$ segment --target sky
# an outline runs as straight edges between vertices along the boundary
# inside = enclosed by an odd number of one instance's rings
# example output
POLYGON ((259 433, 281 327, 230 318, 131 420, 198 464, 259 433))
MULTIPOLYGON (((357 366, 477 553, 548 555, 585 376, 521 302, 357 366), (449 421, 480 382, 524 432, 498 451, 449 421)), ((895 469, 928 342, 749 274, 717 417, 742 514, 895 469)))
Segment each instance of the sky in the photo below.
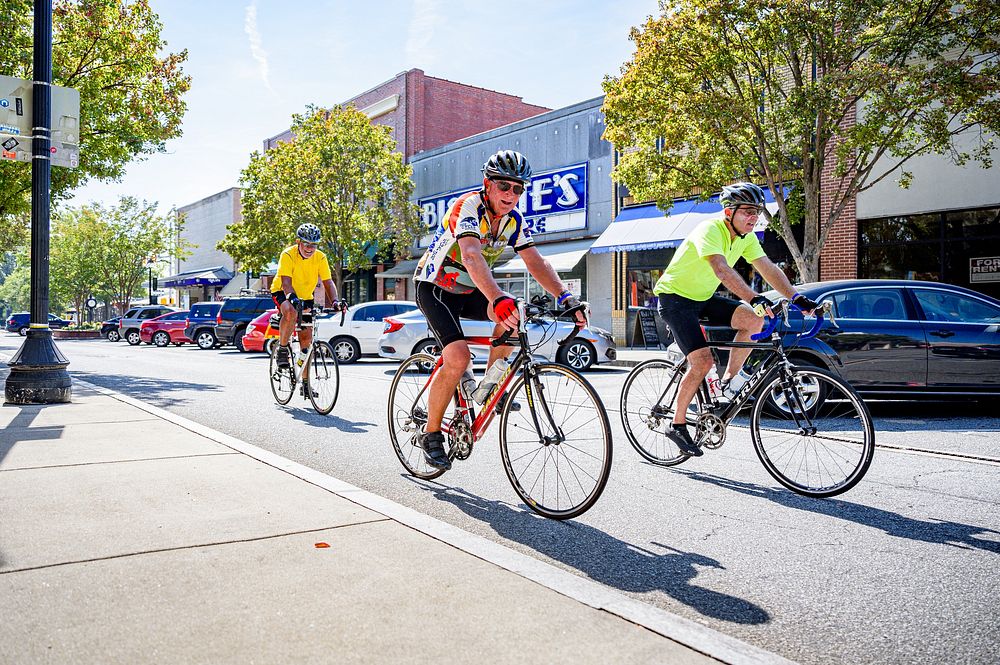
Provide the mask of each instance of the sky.
POLYGON ((160 17, 167 51, 189 50, 185 70, 193 78, 180 138, 167 142, 165 151, 131 163, 121 182, 92 182, 76 191, 72 205, 94 202, 111 205, 124 195, 158 203, 161 214, 235 186, 253 151, 262 149, 262 141, 287 129, 292 115, 312 104, 331 107, 415 67, 432 76, 521 96, 525 102, 556 109, 601 95, 604 76, 618 73, 634 52, 629 30, 657 12, 657 0, 514 0, 480 3, 445 0, 343 0, 294 3, 272 0, 150 0, 150 4, 160 17))

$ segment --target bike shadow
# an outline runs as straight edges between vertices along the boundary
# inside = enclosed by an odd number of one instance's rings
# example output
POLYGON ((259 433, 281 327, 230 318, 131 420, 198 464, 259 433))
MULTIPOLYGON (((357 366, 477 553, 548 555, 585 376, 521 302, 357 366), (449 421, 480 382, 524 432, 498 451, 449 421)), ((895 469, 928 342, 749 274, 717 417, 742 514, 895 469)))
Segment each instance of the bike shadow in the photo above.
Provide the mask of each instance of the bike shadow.
POLYGON ((819 499, 802 496, 792 492, 725 478, 701 472, 677 469, 689 478, 748 495, 769 500, 784 507, 832 517, 849 521, 882 531, 888 535, 911 540, 951 546, 963 549, 977 549, 1000 555, 1000 530, 943 520, 924 520, 907 517, 898 513, 833 498, 819 499), (997 541, 975 536, 997 535, 997 541))
POLYGON ((699 568, 725 569, 718 561, 701 554, 681 550, 652 541, 649 548, 626 542, 580 522, 570 521, 561 522, 545 519, 530 512, 527 508, 482 498, 456 487, 421 481, 407 477, 441 500, 451 504, 471 517, 487 524, 501 537, 524 545, 547 557, 579 571, 592 580, 625 592, 640 593, 661 592, 690 607, 705 616, 733 623, 755 625, 769 622, 771 617, 765 609, 745 599, 729 595, 694 584, 699 568))
POLYGON ((285 408, 289 409, 289 413, 293 419, 308 425, 321 428, 334 428, 346 434, 365 434, 370 432, 372 428, 379 427, 376 423, 348 420, 336 415, 337 405, 329 415, 323 415, 316 413, 308 403, 295 406, 294 402, 285 408))

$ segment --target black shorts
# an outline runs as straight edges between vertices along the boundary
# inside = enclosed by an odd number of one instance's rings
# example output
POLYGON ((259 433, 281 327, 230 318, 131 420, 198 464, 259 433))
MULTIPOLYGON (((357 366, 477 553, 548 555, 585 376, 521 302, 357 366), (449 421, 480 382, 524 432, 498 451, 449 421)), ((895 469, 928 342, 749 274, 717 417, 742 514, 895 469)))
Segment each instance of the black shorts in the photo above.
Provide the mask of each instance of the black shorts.
MULTIPOLYGON (((302 319, 301 323, 313 323, 313 317, 314 299, 310 299, 308 300, 301 300, 302 304, 302 319)), ((272 297, 280 313, 280 307, 282 303, 286 301, 288 297, 282 289, 278 291, 272 292, 272 297)))
POLYGON ((674 294, 659 294, 659 313, 672 333, 685 356, 696 350, 708 347, 707 342, 701 328, 701 324, 731 326, 733 313, 741 305, 739 301, 719 296, 713 296, 706 301, 696 301, 674 294))
POLYGON ((489 301, 479 290, 466 294, 456 294, 448 292, 430 282, 418 281, 416 285, 416 303, 427 319, 428 325, 442 349, 452 342, 466 339, 458 319, 465 318, 476 320, 489 320, 488 313, 489 301))

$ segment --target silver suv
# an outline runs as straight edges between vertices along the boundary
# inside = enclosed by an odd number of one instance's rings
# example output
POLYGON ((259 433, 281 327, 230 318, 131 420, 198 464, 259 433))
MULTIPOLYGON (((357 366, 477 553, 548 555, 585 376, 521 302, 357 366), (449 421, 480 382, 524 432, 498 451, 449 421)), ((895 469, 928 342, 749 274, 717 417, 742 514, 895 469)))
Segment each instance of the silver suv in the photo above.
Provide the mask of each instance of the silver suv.
POLYGON ((131 346, 139 345, 141 341, 139 328, 142 323, 148 320, 177 310, 174 308, 161 305, 148 305, 146 306, 134 307, 126 312, 119 323, 119 329, 121 338, 125 339, 131 346))

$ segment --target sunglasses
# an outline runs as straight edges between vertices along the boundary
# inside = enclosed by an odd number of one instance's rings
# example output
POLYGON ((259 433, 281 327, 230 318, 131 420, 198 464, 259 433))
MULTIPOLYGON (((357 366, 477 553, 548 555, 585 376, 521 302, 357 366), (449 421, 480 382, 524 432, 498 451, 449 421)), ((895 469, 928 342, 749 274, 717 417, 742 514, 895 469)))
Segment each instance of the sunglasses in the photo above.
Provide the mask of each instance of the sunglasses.
POLYGON ((493 180, 494 183, 503 193, 513 189, 514 193, 520 196, 525 190, 524 186, 518 183, 514 183, 503 180, 493 180))
POLYGON ((301 241, 304 248, 312 249, 316 249, 318 247, 318 243, 310 243, 302 241, 301 241))

